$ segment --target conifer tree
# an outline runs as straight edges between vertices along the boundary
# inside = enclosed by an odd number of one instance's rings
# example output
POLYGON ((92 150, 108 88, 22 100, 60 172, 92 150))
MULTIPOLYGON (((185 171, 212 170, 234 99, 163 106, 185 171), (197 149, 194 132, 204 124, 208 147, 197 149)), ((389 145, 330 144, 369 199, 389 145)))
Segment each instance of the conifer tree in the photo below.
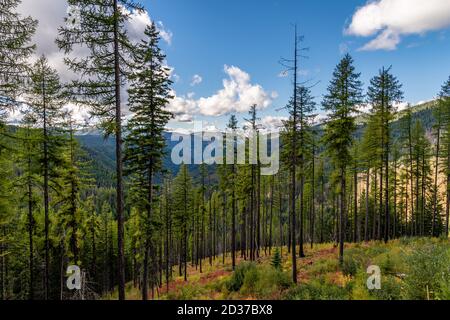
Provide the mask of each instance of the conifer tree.
POLYGON ((15 104, 13 100, 24 91, 29 69, 28 60, 36 47, 31 44, 32 37, 36 31, 37 21, 30 17, 23 17, 17 12, 17 8, 22 0, 1 0, 0 3, 0 121, 5 115, 6 107, 10 107, 15 104))
POLYGON ((233 148, 232 152, 233 156, 233 161, 230 165, 231 168, 230 173, 230 178, 229 182, 231 190, 232 213, 231 230, 231 245, 232 267, 234 271, 236 264, 236 213, 237 209, 236 192, 236 179, 237 171, 236 167, 237 157, 237 138, 235 137, 238 123, 235 115, 232 115, 229 120, 228 129, 230 129, 233 136, 233 142, 232 144, 233 148))
POLYGON ((126 32, 125 25, 133 12, 141 12, 144 8, 130 0, 68 0, 68 4, 78 9, 80 14, 79 26, 66 25, 60 28, 57 43, 60 49, 68 55, 80 46, 85 46, 90 53, 82 58, 75 58, 68 56, 65 61, 69 68, 81 77, 70 85, 73 101, 91 107, 91 113, 101 119, 103 128, 108 135, 114 134, 116 146, 116 202, 118 233, 118 270, 119 300, 125 300, 125 267, 124 244, 124 209, 123 178, 122 131, 122 99, 121 90, 123 89, 135 49, 126 32))
POLYGON ((258 123, 260 119, 257 115, 257 105, 252 105, 249 112, 250 118, 246 119, 247 125, 243 128, 251 130, 252 141, 249 141, 249 155, 251 171, 251 188, 250 211, 250 222, 249 226, 250 236, 250 260, 254 261, 259 256, 260 244, 260 212, 261 208, 260 197, 260 163, 258 147, 259 143, 259 133, 260 127, 258 123))
POLYGON ((360 80, 360 74, 355 72, 355 68, 353 65, 353 59, 348 53, 340 62, 333 73, 333 77, 327 90, 328 91, 324 98, 323 103, 324 108, 330 113, 325 129, 324 140, 328 148, 328 151, 338 171, 340 186, 339 232, 339 260, 341 264, 343 263, 345 227, 344 220, 346 216, 346 172, 347 166, 351 159, 350 151, 356 126, 354 116, 363 100, 362 89, 362 84, 360 80))
POLYGON ((406 151, 403 158, 403 163, 407 170, 407 176, 409 179, 409 189, 406 193, 410 205, 405 215, 406 215, 407 232, 412 236, 416 236, 415 229, 415 222, 416 210, 419 209, 415 207, 414 196, 414 172, 413 145, 413 140, 412 135, 414 123, 413 122, 411 107, 408 105, 404 115, 400 120, 401 132, 400 141, 406 151), (410 223, 408 227, 408 224, 408 215, 410 219, 410 223))
POLYGON ((192 193, 193 189, 192 184, 192 179, 187 167, 184 163, 181 167, 179 172, 174 181, 174 193, 173 197, 174 207, 174 213, 177 225, 179 229, 180 243, 181 244, 179 253, 180 257, 180 271, 183 266, 184 268, 183 274, 184 276, 184 280, 187 281, 188 241, 188 224, 192 207, 192 193))
POLYGON ((162 168, 162 159, 164 154, 165 142, 163 134, 166 125, 172 116, 165 108, 170 98, 170 89, 169 70, 163 65, 165 58, 158 45, 159 39, 159 34, 154 23, 145 29, 145 38, 136 49, 134 57, 135 68, 130 76, 131 86, 129 90, 129 98, 130 110, 133 114, 127 126, 128 134, 125 140, 125 155, 124 162, 126 166, 126 173, 135 177, 133 180, 134 190, 146 211, 145 223, 145 245, 143 271, 143 279, 142 294, 143 300, 148 300, 148 274, 152 233, 152 213, 155 199, 154 192, 154 177, 162 168))
POLYGON ((449 232, 450 206, 450 77, 443 85, 439 94, 439 100, 438 98, 439 107, 442 113, 444 130, 443 137, 443 142, 446 161, 446 168, 445 172, 446 178, 446 213, 445 232, 448 239, 449 232))
POLYGON ((280 253, 280 249, 278 248, 276 248, 273 256, 272 259, 271 263, 272 267, 273 267, 278 270, 281 270, 282 266, 282 258, 280 253))
POLYGON ((27 99, 28 107, 28 117, 33 119, 34 123, 42 130, 41 140, 42 148, 39 159, 41 167, 40 175, 43 177, 44 211, 45 255, 44 295, 46 300, 49 298, 50 290, 49 283, 50 245, 49 232, 50 222, 49 218, 50 208, 50 184, 57 184, 57 179, 61 176, 60 167, 64 162, 64 152, 65 140, 61 131, 62 111, 65 101, 63 94, 63 89, 56 71, 49 66, 46 57, 42 56, 34 65, 31 71, 31 85, 28 91, 27 99))
POLYGON ((28 234, 29 262, 29 280, 28 299, 33 300, 35 296, 34 292, 35 290, 34 276, 35 270, 35 259, 34 250, 35 252, 34 238, 36 222, 35 215, 35 211, 38 202, 37 189, 39 185, 39 180, 38 176, 39 170, 39 138, 38 131, 34 129, 35 121, 32 117, 25 115, 22 120, 20 127, 17 132, 15 137, 20 143, 16 154, 17 160, 17 165, 22 169, 22 173, 18 178, 17 187, 24 190, 24 197, 22 200, 26 202, 27 212, 27 228, 28 234))
POLYGON ((387 243, 389 239, 390 221, 389 202, 390 204, 389 189, 389 170, 390 140, 391 136, 390 131, 390 123, 393 119, 396 111, 395 104, 401 102, 403 98, 403 93, 401 89, 401 85, 397 79, 390 72, 391 68, 385 69, 384 66, 380 73, 371 80, 367 95, 369 104, 372 105, 372 114, 379 119, 377 122, 379 126, 382 160, 383 166, 380 171, 380 217, 384 215, 385 219, 384 224, 384 241, 387 243), (384 175, 384 209, 381 201, 383 200, 383 173, 384 175))

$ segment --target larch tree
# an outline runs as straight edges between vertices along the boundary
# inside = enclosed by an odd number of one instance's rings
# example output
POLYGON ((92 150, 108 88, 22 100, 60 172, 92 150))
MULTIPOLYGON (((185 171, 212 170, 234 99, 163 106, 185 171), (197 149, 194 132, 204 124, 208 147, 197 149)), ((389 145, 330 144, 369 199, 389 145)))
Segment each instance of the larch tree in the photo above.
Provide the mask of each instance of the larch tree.
POLYGON ((250 130, 251 139, 249 139, 249 159, 251 167, 251 184, 250 215, 250 223, 249 227, 250 231, 250 260, 254 261, 259 256, 260 244, 260 221, 261 207, 260 194, 261 180, 260 176, 261 172, 260 167, 261 167, 258 148, 259 144, 259 134, 260 126, 257 122, 261 119, 257 115, 257 105, 253 104, 250 108, 249 115, 250 115, 249 119, 245 119, 248 124, 243 128, 250 130))
POLYGON ((31 84, 27 91, 28 117, 33 118, 34 123, 42 130, 40 141, 42 147, 39 160, 41 168, 40 174, 43 179, 44 217, 45 249, 45 258, 44 293, 45 299, 48 299, 50 294, 49 274, 50 254, 50 237, 49 239, 50 223, 49 217, 50 211, 50 184, 55 184, 57 178, 61 175, 59 167, 64 163, 64 155, 63 151, 65 143, 60 126, 63 114, 62 111, 65 101, 63 90, 57 71, 51 68, 48 64, 46 57, 42 56, 33 66, 30 73, 31 84))
POLYGON ((350 148, 353 142, 353 134, 356 128, 355 119, 355 115, 358 111, 358 106, 363 102, 362 83, 360 80, 360 74, 356 73, 352 58, 348 53, 340 62, 333 72, 333 76, 323 101, 323 106, 329 113, 325 130, 324 139, 330 155, 338 171, 340 187, 339 232, 339 260, 341 264, 343 263, 345 230, 346 204, 346 171, 351 159, 350 148))
POLYGON ((382 68, 377 76, 371 79, 367 94, 368 102, 372 107, 372 113, 379 118, 378 122, 381 140, 382 167, 380 171, 380 217, 384 215, 384 241, 387 243, 389 239, 390 221, 390 214, 389 207, 390 203, 389 182, 389 164, 390 148, 391 144, 390 140, 391 136, 390 124, 394 117, 396 110, 396 104, 401 102, 403 98, 402 86, 399 82, 396 77, 391 74, 391 68, 382 68), (384 176, 384 209, 381 201, 383 200, 383 174, 384 176))
MULTIPOLYGON (((148 300, 148 286, 149 258, 155 255, 155 252, 149 252, 152 248, 152 215, 155 198, 154 193, 154 177, 162 168, 162 159, 164 155, 165 141, 163 136, 165 127, 173 115, 165 109, 170 97, 170 87, 169 70, 164 65, 165 57, 158 45, 159 39, 159 34, 154 23, 144 31, 146 37, 138 46, 135 53, 134 70, 130 77, 131 85, 128 91, 130 108, 132 116, 127 126, 128 133, 125 140, 125 154, 124 161, 126 168, 126 172, 134 177, 133 183, 135 186, 134 190, 146 211, 145 224, 145 242, 143 272, 142 299, 148 300)), ((156 284, 153 280, 152 287, 156 284)))
MULTIPOLYGON (((290 230, 289 228, 290 244, 287 249, 292 251, 292 270, 293 282, 297 283, 296 231, 296 208, 297 186, 297 177, 296 173, 297 165, 297 158, 298 136, 296 132, 298 120, 297 118, 298 114, 298 105, 297 94, 299 79, 299 67, 300 69, 299 60, 301 51, 304 50, 299 45, 302 39, 298 37, 297 26, 295 26, 294 39, 294 55, 293 59, 282 59, 281 64, 288 69, 287 71, 293 72, 293 93, 291 113, 292 116, 286 125, 287 135, 291 145, 288 153, 290 158, 288 162, 291 176, 290 212, 290 230)), ((301 251, 299 255, 303 255, 301 251)))
POLYGON ((300 201, 299 208, 300 213, 299 216, 299 258, 305 257, 304 248, 304 225, 305 195, 304 189, 307 172, 307 164, 308 160, 311 156, 311 141, 312 137, 311 126, 311 122, 314 116, 313 113, 316 106, 310 89, 303 85, 298 86, 295 94, 296 96, 292 98, 287 106, 290 116, 288 127, 288 134, 290 137, 287 142, 286 147, 289 151, 286 153, 296 153, 294 162, 291 155, 289 166, 298 166, 298 175, 300 176, 299 191, 298 197, 300 201), (293 136, 296 136, 295 141, 299 143, 293 144, 294 139, 293 136))
MULTIPOLYGON (((231 193, 232 216, 231 227, 231 245, 232 267, 235 271, 236 261, 236 213, 237 209, 236 192, 236 181, 237 169, 236 165, 237 161, 237 137, 235 137, 238 123, 236 117, 237 116, 232 115, 229 120, 228 129, 231 130, 233 140, 232 145, 233 149, 231 150, 232 154, 232 163, 228 164, 231 168, 230 173, 229 179, 230 177, 229 185, 230 183, 231 193)), ((227 145, 230 146, 230 144, 227 145)))
POLYGON ((129 0, 68 0, 68 4, 78 10, 80 20, 77 25, 68 24, 59 28, 58 46, 67 56, 65 61, 70 70, 79 75, 79 79, 72 82, 70 86, 73 100, 78 104, 90 106, 92 115, 99 117, 106 134, 115 136, 116 150, 116 203, 118 234, 118 272, 119 300, 125 300, 125 265, 124 242, 124 200, 122 134, 122 90, 131 66, 132 59, 135 48, 128 37, 125 26, 134 12, 143 12, 143 7, 129 0), (82 46, 87 48, 87 55, 79 58, 69 55, 82 46))
POLYGON ((439 95, 439 108, 441 108, 443 115, 444 128, 443 141, 445 151, 446 165, 445 175, 446 177, 446 210, 445 217, 446 215, 445 229, 445 233, 448 239, 449 231, 450 207, 450 77, 444 84, 439 95))
POLYGON ((33 36, 37 27, 37 21, 30 17, 23 17, 17 12, 17 8, 22 0, 0 0, 0 120, 6 116, 7 109, 16 104, 15 99, 22 93, 28 78, 29 66, 28 60, 34 51, 35 47, 31 42, 33 36))
POLYGON ((24 195, 27 205, 27 222, 29 259, 29 280, 28 299, 32 301, 35 297, 35 279, 34 275, 35 271, 35 254, 34 236, 36 228, 35 210, 37 206, 38 198, 36 194, 39 183, 39 160, 38 156, 39 152, 38 142, 40 137, 34 128, 35 122, 35 118, 25 115, 21 122, 20 128, 15 136, 20 142, 16 157, 19 166, 23 168, 22 173, 18 179, 17 185, 25 190, 24 195))
POLYGON ((407 226, 406 226, 408 234, 414 237, 415 233, 415 212, 417 209, 414 202, 414 172, 413 145, 413 140, 412 136, 413 128, 413 123, 412 112, 410 106, 408 106, 403 117, 401 118, 400 123, 401 129, 400 142, 403 148, 406 152, 403 157, 403 165, 405 166, 407 173, 407 177, 409 181, 409 190, 407 187, 406 194, 409 206, 408 206, 405 214, 406 220, 410 219, 409 229, 406 221, 407 226))
POLYGON ((193 201, 192 195, 193 191, 192 180, 187 166, 184 163, 181 167, 179 172, 174 181, 173 189, 174 188, 173 200, 174 208, 174 215, 179 231, 180 249, 179 253, 180 259, 180 268, 184 276, 184 280, 187 281, 188 241, 188 228, 189 216, 191 212, 193 201))

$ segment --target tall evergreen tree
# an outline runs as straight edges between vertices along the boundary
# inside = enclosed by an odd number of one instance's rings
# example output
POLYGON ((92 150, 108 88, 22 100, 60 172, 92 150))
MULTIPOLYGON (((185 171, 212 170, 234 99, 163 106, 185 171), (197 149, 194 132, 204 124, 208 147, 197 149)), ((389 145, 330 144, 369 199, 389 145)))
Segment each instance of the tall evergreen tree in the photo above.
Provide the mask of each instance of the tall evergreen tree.
POLYGON ((390 221, 390 217, 389 206, 390 202, 389 191, 389 159, 391 142, 390 141, 391 136, 390 123, 393 120, 396 110, 395 104, 401 102, 403 98, 403 93, 401 89, 401 85, 395 76, 390 73, 391 68, 385 69, 384 66, 380 73, 371 80, 367 95, 368 99, 368 103, 372 106, 372 114, 379 118, 378 123, 380 132, 383 168, 380 171, 380 179, 383 180, 384 173, 384 209, 381 201, 383 200, 383 182, 380 183, 380 217, 384 215, 385 219, 384 224, 384 241, 387 243, 389 239, 390 221))
POLYGON ((6 115, 6 107, 10 107, 14 104, 14 100, 25 88, 25 83, 28 76, 29 67, 28 62, 29 58, 34 51, 35 46, 31 44, 32 37, 36 31, 37 21, 30 17, 23 17, 17 12, 17 8, 22 0, 1 0, 0 3, 0 119, 6 115))
POLYGON ((260 184, 261 166, 259 156, 259 135, 260 126, 257 122, 261 119, 257 115, 257 105, 252 105, 249 112, 250 118, 246 120, 248 124, 244 128, 251 130, 252 141, 249 141, 249 155, 251 170, 251 185, 250 216, 250 258, 253 262, 259 256, 260 244, 260 226, 261 204, 260 198, 261 196, 261 182, 260 184))
POLYGON ((179 253, 180 259, 180 270, 184 267, 183 273, 185 282, 187 279, 187 272, 188 250, 188 227, 189 217, 192 207, 192 193, 193 189, 192 184, 192 179, 187 166, 183 164, 177 176, 174 181, 174 193, 173 197, 174 205, 174 213, 179 231, 180 249, 179 253))
POLYGON ((290 115, 288 126, 288 137, 286 147, 286 154, 295 153, 295 161, 292 161, 292 156, 287 158, 290 167, 294 165, 298 167, 298 174, 300 178, 298 199, 300 199, 299 210, 300 211, 299 218, 299 254, 300 258, 305 257, 304 250, 304 220, 305 198, 305 194, 304 190, 307 172, 307 162, 311 156, 311 141, 312 137, 311 126, 311 122, 314 116, 313 113, 316 105, 312 97, 311 90, 307 87, 303 85, 297 87, 296 93, 296 97, 292 97, 287 107, 290 115), (295 139, 297 143, 294 150, 293 139, 294 134, 296 137, 295 139))
POLYGON ((230 182, 229 180, 231 191, 232 212, 231 233, 231 245, 232 267, 234 271, 236 264, 236 213, 237 209, 236 192, 236 181, 237 169, 236 165, 237 161, 237 138, 235 137, 238 123, 235 115, 232 115, 229 120, 228 127, 231 131, 233 139, 232 144, 233 148, 232 153, 233 157, 232 162, 230 165, 231 168, 230 173, 230 182))
POLYGON ((148 275, 150 252, 152 237, 152 228, 151 224, 154 198, 154 177, 162 168, 162 161, 165 145, 163 133, 166 125, 172 116, 165 108, 170 98, 170 88, 169 71, 163 64, 165 57, 158 46, 159 34, 154 23, 145 30, 146 39, 141 42, 135 53, 135 70, 130 77, 131 81, 131 86, 129 90, 129 96, 130 110, 133 115, 127 126, 128 134, 125 140, 125 155, 124 162, 126 166, 126 173, 136 177, 133 182, 135 186, 134 191, 138 193, 138 197, 144 204, 147 214, 145 220, 145 244, 142 293, 143 300, 148 300, 148 275))
POLYGON ((63 116, 62 109, 65 103, 62 88, 57 72, 49 66, 46 57, 42 56, 34 65, 31 71, 31 85, 28 91, 27 104, 28 102, 28 117, 33 118, 35 123, 42 131, 41 141, 42 145, 42 150, 40 154, 41 174, 43 181, 44 207, 45 258, 44 293, 45 299, 49 299, 50 289, 49 281, 50 247, 49 229, 50 225, 49 215, 50 211, 50 184, 57 184, 56 180, 61 174, 59 171, 64 161, 63 150, 65 143, 61 130, 62 116, 63 116))
POLYGON ((448 239, 449 232, 450 206, 450 76, 449 78, 442 87, 439 96, 439 107, 442 111, 444 131, 443 138, 444 149, 446 154, 446 168, 445 172, 446 178, 446 213, 445 232, 448 239))
POLYGON ((336 167, 339 171, 340 189, 339 230, 339 259, 341 264, 343 263, 344 247, 345 225, 344 221, 346 216, 346 172, 347 166, 351 159, 350 150, 353 139, 353 134, 356 128, 354 116, 358 111, 357 107, 363 102, 362 88, 362 84, 360 80, 360 74, 355 72, 355 68, 353 65, 353 59, 348 53, 340 62, 333 73, 333 77, 331 81, 323 101, 323 106, 330 114, 325 129, 324 140, 327 145, 329 153, 336 167))
POLYGON ((119 300, 125 300, 125 268, 124 245, 124 205, 123 180, 122 129, 122 91, 130 66, 130 60, 135 49, 128 36, 125 27, 133 12, 139 12, 143 10, 141 6, 129 0, 68 0, 68 4, 79 9, 80 17, 79 26, 66 25, 60 28, 57 43, 60 49, 67 54, 73 52, 76 47, 83 46, 89 49, 89 54, 82 58, 67 57, 65 61, 69 68, 76 74, 80 75, 80 79, 72 82, 71 87, 74 101, 81 104, 90 106, 93 115, 98 116, 102 121, 102 126, 108 135, 113 133, 116 141, 116 180, 117 184, 116 197, 116 204, 118 231, 118 270, 119 300))
POLYGON ((35 211, 38 202, 37 189, 39 185, 38 172, 39 174, 39 149, 38 145, 39 137, 38 133, 34 128, 34 119, 25 115, 20 128, 15 137, 21 142, 16 155, 18 161, 18 166, 22 168, 22 173, 16 182, 18 187, 24 190, 24 201, 26 198, 27 214, 27 222, 29 257, 29 283, 28 296, 29 300, 33 300, 35 296, 35 246, 34 238, 36 222, 35 211))
POLYGON ((419 209, 415 207, 414 198, 414 187, 413 144, 413 139, 412 135, 413 131, 413 120, 411 108, 409 104, 404 115, 400 121, 401 130, 400 141, 406 151, 403 159, 403 163, 407 170, 407 176, 409 179, 409 189, 406 193, 410 205, 408 206, 405 214, 406 218, 405 221, 407 225, 406 227, 409 234, 413 236, 416 235, 415 230, 415 211, 419 209), (410 223, 408 227, 408 217, 410 218, 410 223))

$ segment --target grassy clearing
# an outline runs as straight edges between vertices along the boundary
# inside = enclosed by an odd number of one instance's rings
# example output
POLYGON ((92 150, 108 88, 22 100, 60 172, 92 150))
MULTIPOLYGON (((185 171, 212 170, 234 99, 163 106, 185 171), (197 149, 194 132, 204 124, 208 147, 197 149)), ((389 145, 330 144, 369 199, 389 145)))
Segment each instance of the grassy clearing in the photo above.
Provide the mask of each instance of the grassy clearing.
MULTIPOLYGON (((299 259, 298 272, 299 283, 295 286, 291 281, 291 260, 286 248, 282 249, 281 266, 274 268, 272 257, 263 255, 257 262, 249 262, 238 259, 238 266, 234 274, 231 269, 231 260, 227 257, 225 266, 222 265, 222 257, 217 258, 211 267, 205 260, 203 274, 191 266, 188 272, 188 282, 184 282, 182 277, 175 278, 170 284, 168 293, 163 285, 155 294, 155 299, 183 299, 187 300, 210 299, 243 300, 264 299, 317 300, 397 300, 401 299, 424 300, 450 300, 450 245, 447 239, 399 239, 386 244, 378 242, 364 244, 347 244, 344 263, 341 267, 338 262, 337 249, 331 244, 316 245, 314 249, 306 248, 306 258, 299 259), (368 265, 378 265, 382 271, 381 290, 368 290, 366 283, 369 276, 366 272, 368 265)), ((127 299, 140 299, 140 291, 128 284, 127 291, 127 299)))

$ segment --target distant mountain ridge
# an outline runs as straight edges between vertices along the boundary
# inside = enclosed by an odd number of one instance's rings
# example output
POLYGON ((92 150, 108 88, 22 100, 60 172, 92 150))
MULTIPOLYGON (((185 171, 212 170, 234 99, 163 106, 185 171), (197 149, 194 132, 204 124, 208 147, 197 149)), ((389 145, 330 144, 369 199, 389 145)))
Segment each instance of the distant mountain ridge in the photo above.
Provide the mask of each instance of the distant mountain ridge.
MULTIPOLYGON (((101 172, 108 173, 111 177, 111 185, 113 182, 113 178, 115 170, 115 140, 113 137, 105 138, 101 135, 100 131, 92 129, 93 130, 87 130, 77 134, 77 138, 81 146, 93 161, 95 161, 96 170, 101 172)), ((413 120, 420 120, 427 131, 431 131, 434 123, 433 109, 436 105, 436 100, 411 107, 413 120)), ((165 168, 175 175, 180 167, 174 164, 170 159, 171 151, 178 142, 171 141, 172 132, 165 132, 164 135, 166 142, 166 156, 164 162, 165 168)), ((393 137, 400 136, 400 120, 405 114, 407 110, 401 110, 397 116, 397 120, 392 123, 393 137)), ((194 176, 198 175, 198 166, 192 165, 188 167, 192 172, 194 176)), ((365 126, 363 124, 359 126, 356 136, 361 136, 365 126)))

